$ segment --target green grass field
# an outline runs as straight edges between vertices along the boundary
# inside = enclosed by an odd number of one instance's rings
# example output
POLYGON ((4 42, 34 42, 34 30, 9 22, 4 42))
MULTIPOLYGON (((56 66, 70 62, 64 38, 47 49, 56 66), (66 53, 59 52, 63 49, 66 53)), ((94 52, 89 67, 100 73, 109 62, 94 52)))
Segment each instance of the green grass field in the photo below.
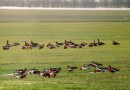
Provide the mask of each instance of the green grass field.
POLYGON ((0 12, 0 22, 46 22, 44 21, 49 22, 49 21, 54 22, 56 21, 57 23, 58 21, 61 22, 72 22, 70 21, 75 22, 100 22, 98 21, 103 22, 103 21, 105 22, 109 22, 107 21, 112 22, 110 21, 114 22, 118 22, 121 21, 126 22, 130 21, 130 11, 128 10, 116 10, 118 11, 112 10, 106 10, 108 11, 102 10, 7 10, 1 9, 0 12))
POLYGON ((117 17, 116 20, 110 17, 110 11, 101 12, 93 11, 61 11, 64 13, 60 13, 60 11, 30 11, 23 10, 18 12, 12 11, 8 12, 8 11, 0 10, 0 15, 6 18, 0 18, 0 60, 0 90, 130 90, 129 82, 130 84, 130 46, 129 48, 130 42, 130 25, 128 13, 130 13, 130 11, 121 11, 126 13, 125 14, 120 11, 114 11, 116 12, 111 11, 111 17, 117 17), (107 44, 103 46, 91 47, 86 46, 80 49, 78 48, 74 49, 70 48, 66 49, 66 50, 61 47, 51 50, 46 47, 40 50, 36 48, 29 50, 21 50, 20 46, 12 47, 8 50, 4 51, 1 47, 6 44, 6 40, 10 40, 10 43, 19 42, 22 46, 25 40, 30 42, 32 40, 35 42, 42 44, 53 43, 54 45, 56 41, 63 42, 66 40, 71 40, 77 43, 84 42, 88 43, 93 42, 94 38, 95 40, 99 39, 107 44), (17 69, 22 69, 26 67, 27 69, 36 68, 41 71, 48 68, 55 67, 61 67, 62 71, 58 74, 56 78, 48 78, 42 77, 38 75, 32 75, 28 74, 26 78, 22 79, 17 79, 13 76, 4 74, 11 74, 17 69), (86 70, 80 71, 78 67, 78 69, 71 73, 66 71, 67 65, 80 67, 84 64, 93 62, 91 61, 95 61, 101 63, 105 66, 111 65, 112 66, 120 69, 120 71, 114 74, 108 72, 106 73, 99 73, 93 74, 86 70), (116 46, 112 46, 112 40, 118 41, 122 45, 116 46), (69 14, 79 13, 75 17, 69 18, 65 16, 69 14), (103 17, 97 22, 98 17, 95 20, 94 16, 96 16, 95 12, 97 12, 97 17, 100 12, 100 18, 103 14, 103 17), (91 20, 94 22, 89 22, 89 18, 85 15, 94 15, 91 20), (117 18, 121 15, 127 19, 127 23, 123 18, 117 18), (43 17, 43 13, 47 13, 46 18, 47 20, 43 17), (107 20, 105 19, 106 13, 109 13, 107 20), (59 18, 58 14, 62 14, 63 18, 59 18), (84 12, 85 14, 84 16, 78 12, 84 12), (34 12, 41 12, 39 13, 32 13, 34 12), (36 17, 39 15, 42 17, 36 17), (53 17, 54 13, 56 16, 53 17), (53 19, 50 17, 52 15, 53 19))

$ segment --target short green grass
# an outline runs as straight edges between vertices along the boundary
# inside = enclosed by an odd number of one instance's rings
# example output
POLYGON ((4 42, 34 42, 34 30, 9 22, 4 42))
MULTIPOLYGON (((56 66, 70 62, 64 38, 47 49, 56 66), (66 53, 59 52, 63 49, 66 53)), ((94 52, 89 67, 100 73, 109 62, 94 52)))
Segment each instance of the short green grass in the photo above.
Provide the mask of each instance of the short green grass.
POLYGON ((0 23, 0 47, 1 45, 0 52, 0 89, 5 90, 36 90, 34 89, 41 90, 79 90, 87 90, 85 89, 92 90, 129 90, 130 77, 129 73, 130 69, 129 70, 130 60, 129 62, 130 55, 129 57, 130 50, 129 45, 130 43, 129 22, 73 22, 43 22, 39 23, 0 23), (71 40, 77 43, 84 42, 90 43, 94 40, 98 39, 98 38, 107 44, 104 46, 93 47, 91 48, 87 46, 80 49, 75 49, 69 48, 65 51, 62 47, 51 50, 46 47, 41 50, 36 49, 28 50, 24 50, 20 49, 20 46, 10 48, 7 52, 2 50, 2 46, 6 43, 6 39, 10 41, 10 43, 17 42, 21 43, 22 46, 25 40, 29 41, 33 40, 35 42, 42 44, 55 43, 55 41, 64 42, 64 40, 71 40), (47 68, 54 67, 61 67, 62 71, 58 74, 56 78, 48 78, 42 77, 38 75, 29 75, 24 79, 17 79, 13 76, 3 75, 4 74, 8 74, 12 73, 16 69, 21 69, 25 67, 29 69, 32 68, 36 68, 41 71, 47 68), (79 67, 86 63, 90 63, 94 61, 101 63, 105 66, 111 65, 120 69, 120 71, 115 74, 108 73, 104 73, 92 74, 87 71, 81 71, 78 69, 71 73, 67 72, 66 69, 67 65, 70 65, 79 67), (119 46, 114 46, 111 44, 114 39, 122 44, 119 46))
POLYGON ((107 22, 108 21, 115 21, 113 22, 121 21, 125 22, 130 21, 130 11, 128 10, 116 10, 118 11, 114 10, 6 10, 2 9, 4 10, 0 10, 0 22, 13 22, 11 21, 16 22, 46 22, 44 21, 48 22, 49 21, 53 22, 57 21, 56 22, 60 21, 61 22, 66 22, 64 21, 69 22, 67 21, 72 22, 70 21, 78 22, 76 21, 81 22, 90 22, 97 21, 95 22, 103 21, 107 22))
MULTIPOLYGON (((130 22, 124 22, 125 20, 129 21, 129 11, 69 11, 34 11, 28 11, 8 10, 0 10, 0 70, 0 90, 130 90, 129 82, 130 84, 130 54, 129 56, 130 50, 129 46, 130 44, 130 22), (26 78, 22 79, 17 79, 13 76, 7 75, 4 74, 11 74, 17 69, 22 69, 26 67, 27 69, 36 68, 41 71, 48 68, 55 67, 61 67, 62 71, 58 74, 56 78, 48 78, 42 77, 38 75, 32 75, 28 74, 26 78), (86 46, 80 49, 76 48, 76 49, 69 48, 65 50, 63 47, 58 48, 51 50, 46 47, 47 43, 51 43, 55 44, 56 41, 63 42, 66 40, 70 40, 76 43, 86 42, 87 43, 93 42, 93 40, 97 40, 98 38, 107 45, 95 47, 90 47, 86 46), (93 74, 88 71, 80 71, 79 69, 82 65, 88 63, 92 63, 90 62, 95 61, 101 63, 105 66, 111 65, 112 66, 120 69, 120 71, 115 74, 109 73, 101 73, 93 74), (19 46, 15 47, 11 47, 10 50, 4 51, 1 47, 6 44, 6 40, 10 40, 10 43, 19 42, 22 46, 25 40, 29 42, 32 40, 35 42, 46 45, 43 49, 39 50, 35 48, 31 50, 22 50, 19 46), (73 66, 77 66, 79 68, 71 73, 66 70, 67 65, 73 66), (118 42, 122 45, 116 46, 112 46, 112 39, 118 42), (88 22, 92 20, 94 22, 88 22), (122 22, 116 22, 118 21, 124 21, 122 22), (99 18, 99 22, 97 22, 99 18), (67 14, 70 13, 70 15, 67 14)), ((89 70, 93 72, 93 69, 89 70)))

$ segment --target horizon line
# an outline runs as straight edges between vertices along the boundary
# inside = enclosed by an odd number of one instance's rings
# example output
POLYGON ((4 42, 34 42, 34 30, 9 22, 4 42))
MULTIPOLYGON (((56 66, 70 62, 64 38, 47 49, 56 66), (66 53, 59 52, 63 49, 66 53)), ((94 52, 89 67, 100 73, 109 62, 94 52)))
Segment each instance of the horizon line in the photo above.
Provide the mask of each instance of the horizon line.
POLYGON ((42 7, 12 7, 2 6, 4 7, 0 7, 0 9, 22 9, 20 10, 24 9, 27 10, 25 9, 30 10, 30 9, 33 10, 130 10, 130 8, 100 8, 102 7, 94 8, 54 8, 50 7, 46 8, 42 7))

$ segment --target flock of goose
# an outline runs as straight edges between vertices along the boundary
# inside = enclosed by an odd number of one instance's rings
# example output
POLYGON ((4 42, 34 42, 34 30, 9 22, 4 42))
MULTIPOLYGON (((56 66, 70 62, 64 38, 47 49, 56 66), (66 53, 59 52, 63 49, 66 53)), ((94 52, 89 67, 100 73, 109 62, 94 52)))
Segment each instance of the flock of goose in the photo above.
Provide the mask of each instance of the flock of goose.
POLYGON ((21 78, 21 79, 26 77, 27 75, 27 73, 32 74, 36 74, 47 77, 51 78, 49 77, 54 77, 55 78, 57 74, 61 71, 61 70, 60 66, 59 68, 50 68, 45 70, 41 72, 37 69, 31 69, 27 70, 26 68, 24 69, 15 70, 14 72, 14 76, 17 78, 21 78))
MULTIPOLYGON (((53 77, 55 78, 57 74, 61 71, 61 68, 50 68, 45 70, 41 72, 37 69, 31 69, 27 70, 26 68, 24 69, 15 70, 14 75, 17 78, 25 78, 27 75, 27 73, 34 74, 36 74, 47 77, 51 78, 49 77, 53 77)), ((87 45, 90 47, 100 46, 105 45, 105 43, 100 41, 98 38, 96 43, 95 39, 92 43, 90 43, 88 44, 83 42, 78 44, 73 42, 74 41, 69 41, 65 40, 64 43, 59 42, 55 42, 55 45, 50 43, 49 43, 45 46, 50 49, 52 49, 57 48, 62 46, 64 49, 71 48, 81 48, 87 45)), ((93 73, 102 72, 107 72, 116 73, 114 72, 119 71, 119 69, 111 67, 111 66, 106 67, 102 67, 102 64, 98 63, 97 63, 93 61, 93 62, 89 64, 84 64, 81 68, 80 66, 80 70, 88 70, 93 67, 94 67, 94 69, 93 73)), ((3 49, 4 50, 9 50, 11 47, 20 45, 22 46, 21 47, 21 49, 26 50, 30 49, 35 48, 41 49, 44 48, 45 44, 41 44, 41 45, 37 43, 32 42, 34 41, 29 42, 25 41, 24 44, 25 45, 21 45, 22 44, 16 42, 12 44, 11 45, 7 39, 5 46, 4 44, 3 49)), ((67 71, 72 72, 79 67, 71 66, 68 65, 67 67, 67 71)), ((121 44, 113 40, 112 43, 112 45, 119 45, 121 44)))
MULTIPOLYGON (((62 70, 59 66, 58 68, 50 68, 43 71, 42 72, 37 69, 31 69, 27 70, 26 68, 24 69, 15 70, 14 72, 14 76, 17 78, 21 78, 21 79, 26 77, 27 75, 27 73, 32 74, 38 74, 38 75, 50 78, 52 77, 55 78, 58 73, 62 70)), ((102 67, 102 64, 98 63, 97 64, 94 60, 93 62, 89 64, 85 64, 79 68, 81 69, 79 70, 88 70, 93 67, 94 69, 93 68, 93 73, 101 73, 104 72, 102 73, 109 72, 114 73, 118 71, 120 71, 120 70, 109 65, 108 67, 102 67)), ((70 72, 75 72, 73 71, 79 67, 73 66, 69 66, 68 64, 67 69, 67 71, 70 72)))
MULTIPOLYGON (((63 46, 64 49, 71 48, 81 48, 88 45, 90 47, 100 46, 105 45, 105 43, 100 41, 98 38, 96 43, 95 39, 93 42, 88 44, 84 42, 82 42, 78 44, 73 42, 74 41, 69 41, 65 40, 64 43, 60 42, 55 42, 55 45, 50 43, 49 42, 46 46, 47 47, 50 49, 54 49, 54 48, 63 46)), ((46 44, 41 44, 41 45, 37 43, 35 43, 32 41, 29 42, 25 41, 23 46, 22 44, 20 48, 24 50, 33 49, 31 48, 36 48, 41 49, 45 47, 45 45, 46 44)), ((17 46, 21 44, 16 42, 12 44, 11 45, 7 39, 5 46, 4 44, 3 49, 4 50, 8 50, 13 46, 17 46)), ((121 44, 113 40, 112 43, 112 45, 119 45, 121 44)))

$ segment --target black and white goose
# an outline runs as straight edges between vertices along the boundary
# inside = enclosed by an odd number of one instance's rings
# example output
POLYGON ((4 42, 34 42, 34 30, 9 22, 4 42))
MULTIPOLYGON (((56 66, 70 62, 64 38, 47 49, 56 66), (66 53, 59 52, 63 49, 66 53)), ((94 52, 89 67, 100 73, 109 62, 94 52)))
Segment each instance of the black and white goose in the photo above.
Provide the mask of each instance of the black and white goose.
POLYGON ((108 71, 106 67, 97 67, 94 71, 95 73, 100 72, 107 72, 108 71))
POLYGON ((33 74, 40 74, 40 71, 37 69, 30 69, 29 68, 28 73, 33 74))
POLYGON ((67 69, 67 71, 71 72, 78 68, 79 67, 69 66, 68 64, 67 69))
POLYGON ((26 67, 25 69, 21 69, 17 70, 14 71, 14 75, 21 74, 25 73, 27 71, 26 67))
POLYGON ((27 71, 26 67, 25 69, 21 69, 17 70, 14 71, 14 76, 17 78, 25 78, 27 74, 26 70, 27 71))
POLYGON ((98 67, 103 66, 101 65, 103 64, 97 63, 94 61, 93 60, 92 64, 94 67, 98 67))
POLYGON ((22 74, 16 75, 14 76, 17 78, 18 78, 22 79, 26 77, 27 75, 27 73, 22 74))
POLYGON ((79 69, 82 70, 87 70, 91 67, 93 67, 93 65, 91 64, 85 64, 79 69))

